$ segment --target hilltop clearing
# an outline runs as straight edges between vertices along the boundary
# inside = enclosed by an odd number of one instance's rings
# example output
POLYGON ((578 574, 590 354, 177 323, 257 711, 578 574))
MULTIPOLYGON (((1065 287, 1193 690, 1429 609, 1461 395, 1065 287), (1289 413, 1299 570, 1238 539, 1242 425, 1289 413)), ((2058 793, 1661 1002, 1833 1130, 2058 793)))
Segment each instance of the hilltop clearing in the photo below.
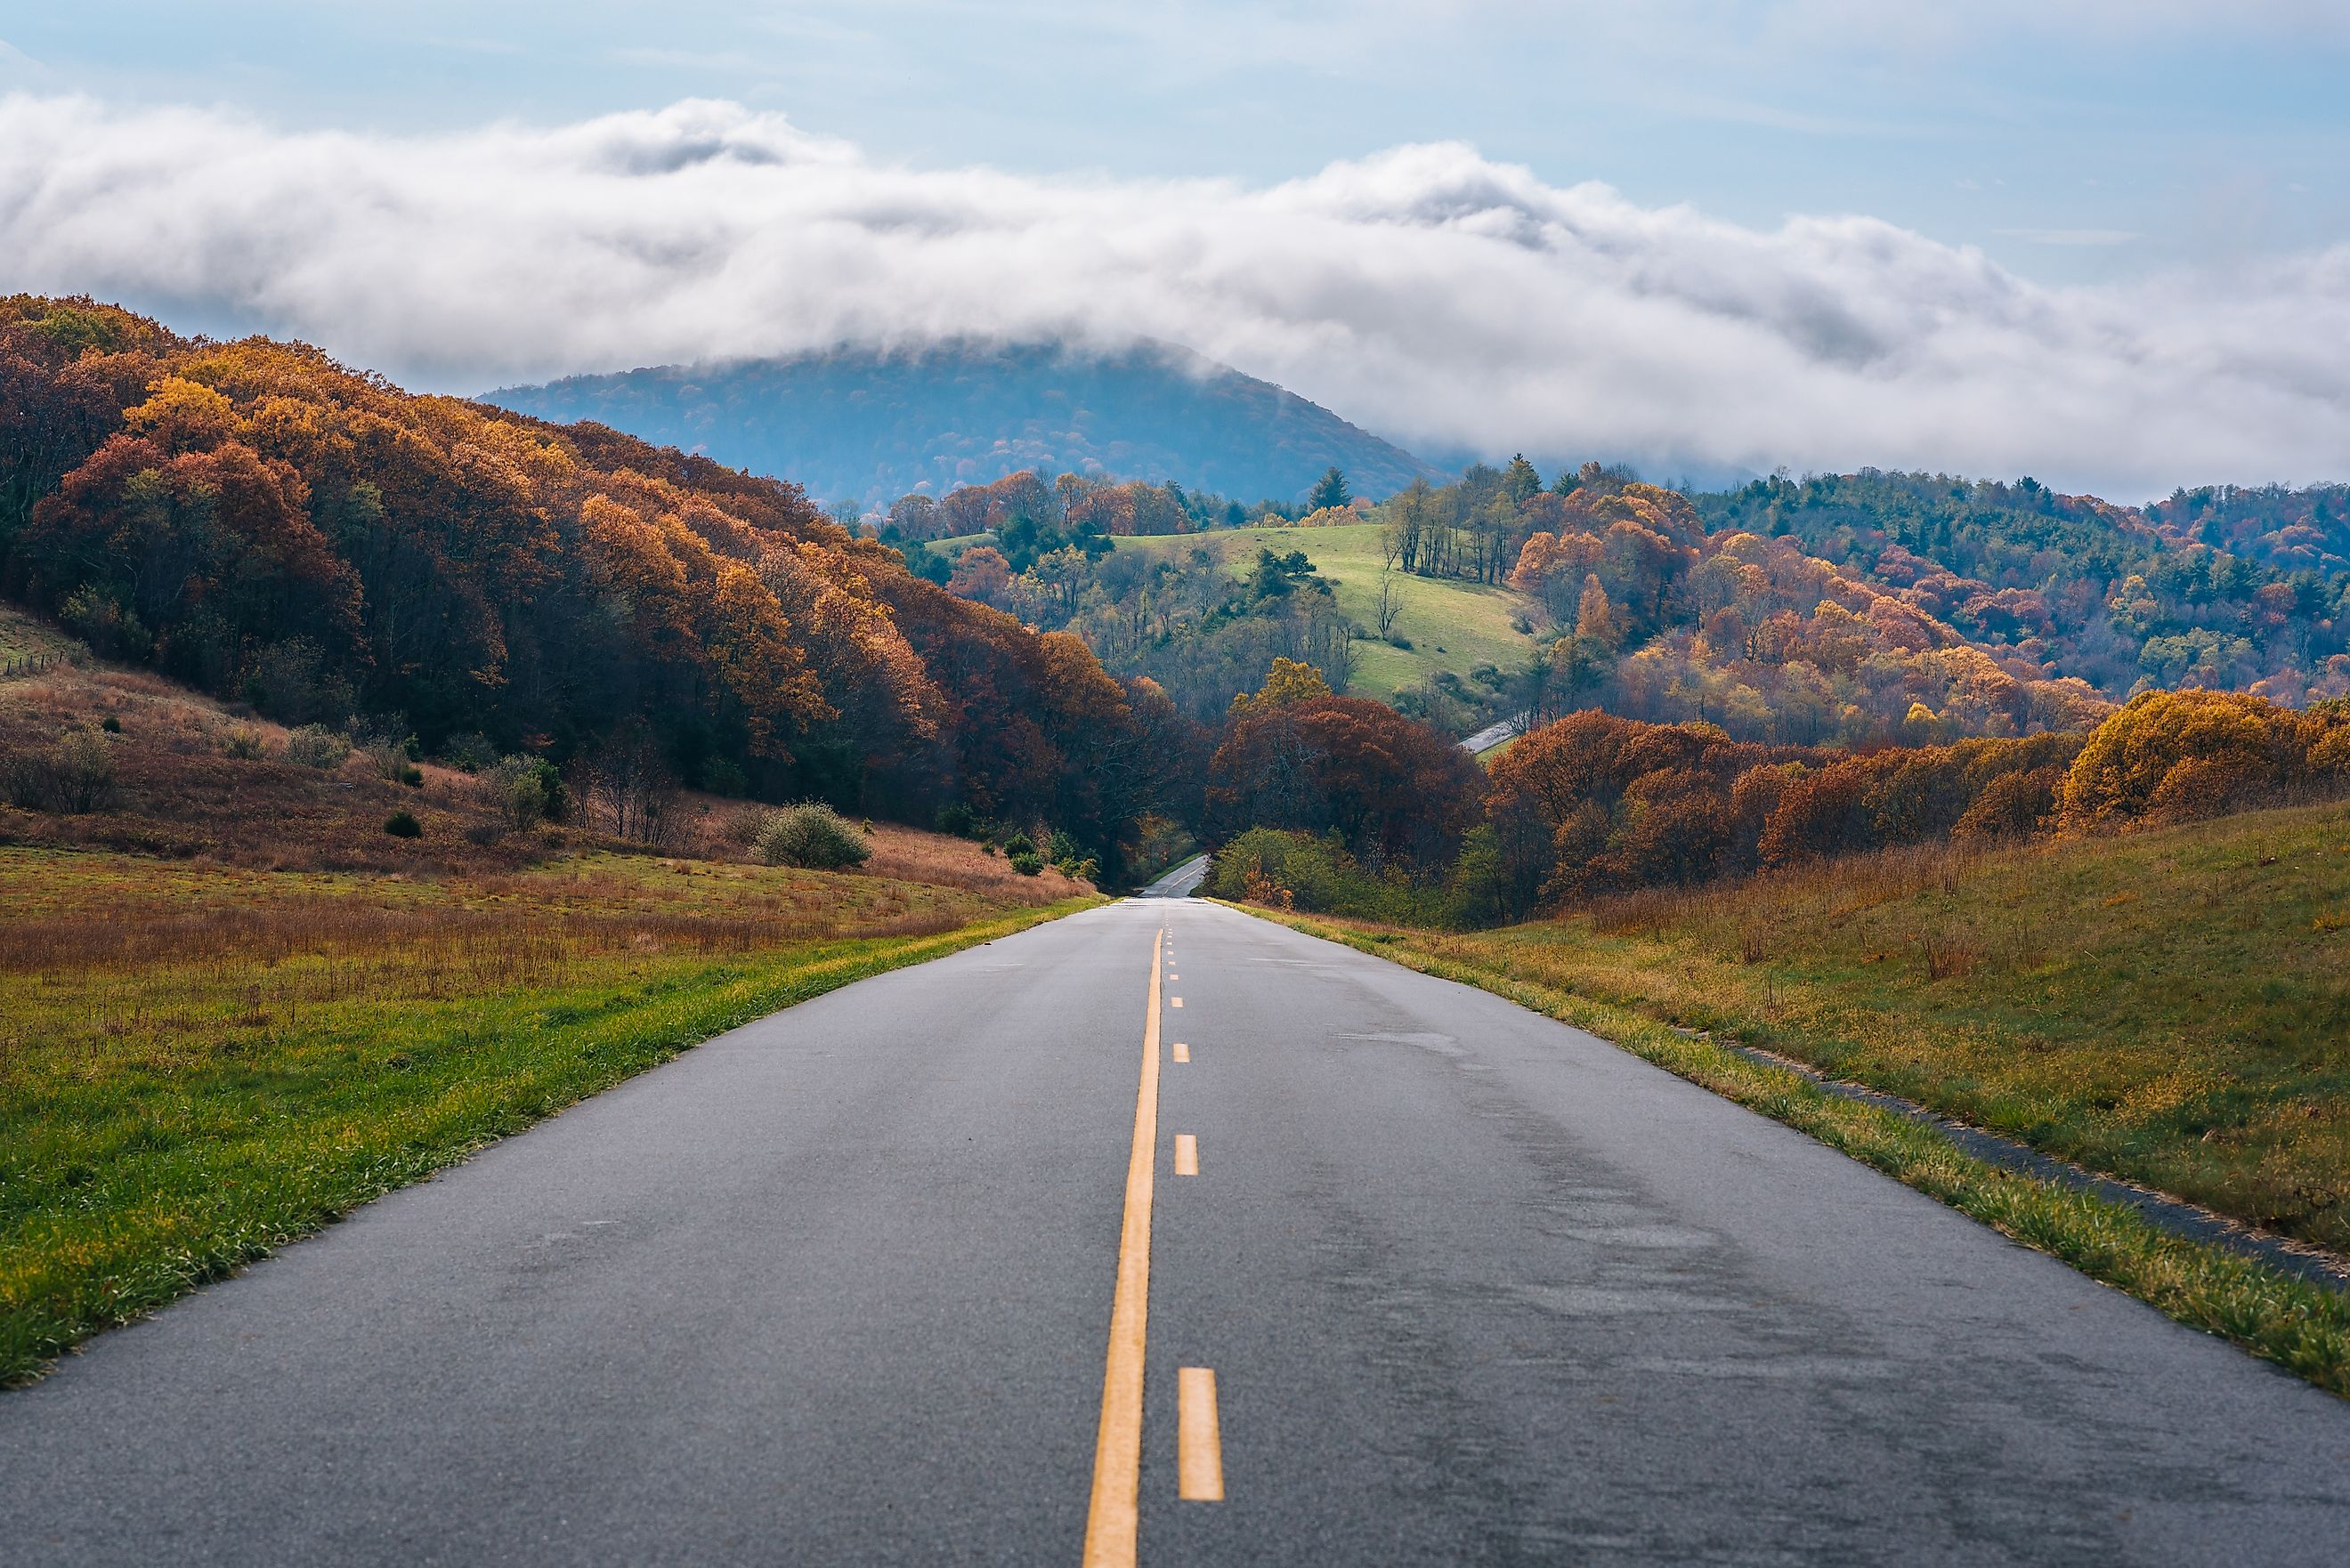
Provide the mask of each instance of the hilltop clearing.
POLYGON ((1539 651, 1534 631, 1543 609, 1532 597, 1504 586, 1385 571, 1380 524, 1367 522, 1322 528, 1251 527, 1198 535, 1120 539, 1117 547, 1155 561, 1181 562, 1202 551, 1237 582, 1253 578, 1262 551, 1284 557, 1302 553, 1312 574, 1329 585, 1336 611, 1367 633, 1354 639, 1347 691, 1388 701, 1431 688, 1475 694, 1470 701, 1493 700, 1513 675, 1539 651), (1392 596, 1393 612, 1387 637, 1378 635, 1383 576, 1392 596))

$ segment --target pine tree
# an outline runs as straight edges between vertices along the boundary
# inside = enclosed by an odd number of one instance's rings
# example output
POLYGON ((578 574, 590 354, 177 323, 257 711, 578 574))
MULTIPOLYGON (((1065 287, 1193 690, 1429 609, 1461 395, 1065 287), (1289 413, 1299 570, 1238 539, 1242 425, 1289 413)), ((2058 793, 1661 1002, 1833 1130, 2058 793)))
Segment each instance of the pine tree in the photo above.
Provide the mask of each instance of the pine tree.
POLYGON ((1308 512, 1329 508, 1346 507, 1351 502, 1351 495, 1343 472, 1336 465, 1331 465, 1311 489, 1307 503, 1308 512))
POLYGON ((1521 454, 1514 455, 1503 472, 1501 487, 1513 506, 1521 506, 1543 488, 1537 470, 1521 454))

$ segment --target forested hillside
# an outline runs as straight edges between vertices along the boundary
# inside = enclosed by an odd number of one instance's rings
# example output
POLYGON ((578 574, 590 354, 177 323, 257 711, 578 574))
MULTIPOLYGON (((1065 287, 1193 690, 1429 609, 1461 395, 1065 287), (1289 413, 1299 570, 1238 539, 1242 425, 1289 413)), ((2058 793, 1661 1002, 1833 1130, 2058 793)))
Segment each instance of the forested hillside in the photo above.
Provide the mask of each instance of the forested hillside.
POLYGON ((2255 691, 2293 703, 2349 691, 2350 493, 2339 486, 2306 490, 2211 488, 2182 493, 2143 512, 2088 496, 2062 496, 2026 478, 2013 484, 1865 470, 1856 474, 1758 481, 1738 491, 1697 498, 1708 527, 1784 538, 1987 646, 2009 670, 2082 679, 2115 699, 2138 688, 2185 685, 2255 691))
POLYGON ((2350 484, 2318 485, 2298 490, 2274 484, 2258 487, 2221 485, 2177 490, 2169 498, 2145 508, 2146 514, 2164 538, 2246 556, 2287 572, 2314 571, 2334 576, 2350 569, 2350 484))
POLYGON ((1313 664, 1334 691, 1347 693, 1368 670, 1369 687, 1405 711, 1460 733, 1498 715, 1531 712, 1538 720, 1587 706, 1650 721, 1707 720, 1740 739, 1808 745, 1918 742, 2085 726, 2111 705, 2086 683, 1972 640, 1918 605, 1804 552, 1793 539, 1706 526, 1688 498, 1590 463, 1549 483, 1520 458, 1502 469, 1480 464, 1447 486, 1417 482, 1374 506, 1347 493, 1347 475, 1329 474, 1307 507, 1247 512, 1198 493, 1024 475, 957 493, 941 505, 917 496, 891 509, 882 537, 905 542, 915 566, 1039 626, 1076 630, 1114 671, 1151 677, 1190 714, 1209 722, 1277 656, 1313 664), (990 532, 948 562, 920 538, 976 526, 990 532), (1232 521, 1236 512, 1256 546, 1234 550, 1229 535, 1186 540, 1232 521), (1420 655, 1457 647, 1480 650, 1465 662, 1420 655))
POLYGON ((145 665, 284 722, 414 733, 424 747, 528 753, 624 778, 669 772, 721 792, 827 798, 845 807, 925 822, 943 805, 1063 828, 1107 862, 1137 818, 1179 795, 1193 743, 1154 687, 1113 680, 1076 637, 1042 634, 910 575, 894 550, 845 534, 790 484, 743 474, 593 426, 569 430, 457 399, 411 396, 299 344, 192 340, 112 306, 20 296, 0 302, 0 585, 111 658, 145 665))
POLYGON ((594 420, 642 438, 792 481, 820 500, 877 505, 917 490, 937 498, 959 484, 985 484, 1024 469, 1177 483, 1255 500, 1295 501, 1333 463, 1380 494, 1438 471, 1311 401, 1168 344, 1097 352, 1072 346, 954 342, 889 353, 848 348, 782 359, 640 369, 490 392, 487 401, 557 421, 594 420))

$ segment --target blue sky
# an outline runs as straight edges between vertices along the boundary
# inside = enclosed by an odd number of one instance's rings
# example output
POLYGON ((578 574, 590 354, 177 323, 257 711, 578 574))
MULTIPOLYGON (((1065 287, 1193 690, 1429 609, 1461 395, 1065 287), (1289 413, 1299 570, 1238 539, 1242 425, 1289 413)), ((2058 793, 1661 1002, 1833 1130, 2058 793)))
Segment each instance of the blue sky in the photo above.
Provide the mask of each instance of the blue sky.
POLYGON ((569 373, 951 336, 1172 340, 1293 389, 1409 446, 1627 458, 1655 472, 1906 467, 2014 476, 2138 501, 2183 484, 2350 478, 2350 0, 1585 0, 1431 4, 739 4, 153 3, 0 4, 0 290, 99 294, 195 331, 295 335, 418 389, 467 392, 569 373))
POLYGON ((2350 4, 2082 0, 1919 5, 1911 0, 1536 5, 861 4, 378 4, 271 0, 231 5, 82 0, 0 10, 0 85, 130 103, 224 103, 290 127, 448 130, 509 117, 545 124, 698 97, 728 99, 856 142, 873 157, 929 166, 1284 179, 1403 142, 1458 139, 1560 184, 1600 179, 1647 206, 1687 202, 1741 223, 1769 224, 1790 213, 1866 213, 1950 243, 1976 244, 2021 275, 2054 281, 2107 277, 2178 262, 2326 244, 2350 234, 2350 4))

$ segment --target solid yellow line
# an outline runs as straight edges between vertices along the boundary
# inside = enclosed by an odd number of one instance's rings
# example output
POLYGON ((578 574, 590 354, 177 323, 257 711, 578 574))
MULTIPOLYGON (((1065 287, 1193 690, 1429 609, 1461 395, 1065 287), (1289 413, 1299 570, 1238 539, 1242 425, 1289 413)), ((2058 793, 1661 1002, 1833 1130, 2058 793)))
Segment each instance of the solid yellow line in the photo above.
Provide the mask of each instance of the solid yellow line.
POLYGON ((1085 1568, 1133 1568, 1137 1552, 1144 1368, 1159 1064, 1160 982, 1164 927, 1154 942, 1139 1084, 1109 1333, 1091 1495, 1083 1559, 1085 1568))
POLYGON ((1177 1064, 1187 1064, 1191 1061, 1190 1047, 1185 1043, 1177 1043, 1172 1046, 1173 1059, 1177 1064))
POLYGON ((1184 1501, 1220 1501, 1225 1500, 1214 1370, 1201 1367, 1179 1368, 1179 1497, 1184 1501))
POLYGON ((1189 1134, 1176 1135, 1174 1142, 1174 1173, 1179 1176, 1196 1176, 1199 1172, 1198 1155, 1196 1136, 1189 1134))

